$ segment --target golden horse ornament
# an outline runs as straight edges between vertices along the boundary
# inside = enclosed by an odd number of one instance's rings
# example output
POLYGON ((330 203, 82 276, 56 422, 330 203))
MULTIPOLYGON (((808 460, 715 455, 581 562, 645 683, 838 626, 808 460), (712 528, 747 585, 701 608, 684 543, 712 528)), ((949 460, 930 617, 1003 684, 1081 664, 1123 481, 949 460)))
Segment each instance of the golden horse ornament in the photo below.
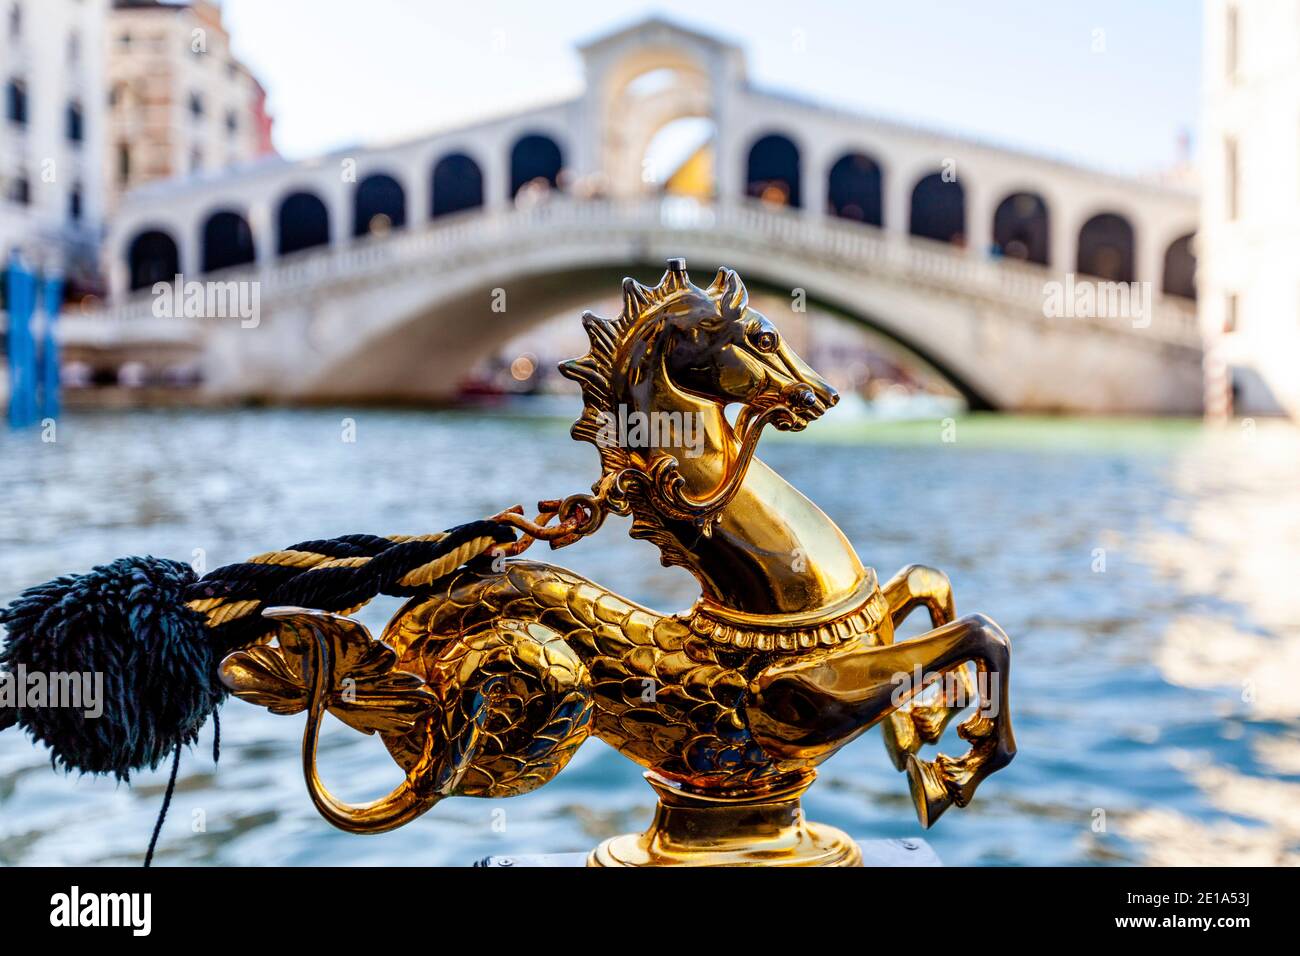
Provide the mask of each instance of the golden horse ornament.
POLYGON ((881 587, 836 524, 753 454, 764 425, 800 431, 838 401, 837 393, 790 349, 771 322, 749 306, 747 290, 735 272, 723 268, 706 289, 690 283, 683 260, 673 260, 656 288, 625 280, 622 312, 614 321, 583 314, 591 352, 560 367, 581 386, 585 408, 571 433, 598 448, 603 473, 590 494, 541 503, 536 522, 514 509, 496 516, 525 533, 491 562, 467 565, 408 601, 377 640, 349 617, 293 607, 267 610, 280 621, 275 641, 236 651, 222 661, 221 679, 237 696, 278 713, 307 712, 302 761, 310 796, 326 820, 350 832, 377 832, 399 827, 449 796, 503 797, 528 792, 550 781, 593 733, 644 768, 660 802, 648 831, 607 840, 589 854, 590 865, 857 865, 861 850, 844 832, 804 820, 799 801, 823 760, 878 723, 896 768, 906 771, 920 822, 928 828, 952 803, 964 808, 985 776, 1009 764, 1016 751, 1009 710, 1009 640, 999 626, 980 614, 957 619, 948 578, 930 567, 907 566, 881 587), (655 543, 665 565, 683 565, 698 579, 702 596, 686 614, 656 613, 562 567, 517 557, 535 539, 563 547, 597 530, 607 514, 632 515, 631 535, 655 543), (326 710, 359 731, 378 733, 406 777, 389 795, 365 805, 350 805, 333 796, 319 778, 315 749, 326 710), (970 749, 961 757, 917 755, 974 698, 969 664, 977 670, 978 706, 957 728, 970 749), (637 411, 668 424, 652 441, 620 445, 612 422, 637 411), (933 630, 895 644, 894 629, 918 606, 928 610, 933 630), (688 444, 680 422, 699 426, 688 444), (724 412, 739 404, 733 425, 724 412))

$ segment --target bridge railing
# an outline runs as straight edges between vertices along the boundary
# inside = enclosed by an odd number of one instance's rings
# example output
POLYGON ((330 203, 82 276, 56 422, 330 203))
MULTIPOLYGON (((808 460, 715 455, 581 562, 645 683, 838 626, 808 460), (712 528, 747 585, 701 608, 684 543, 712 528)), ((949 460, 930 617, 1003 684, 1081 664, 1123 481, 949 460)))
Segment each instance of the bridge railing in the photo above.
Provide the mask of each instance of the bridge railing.
MULTIPOLYGON (((238 267, 203 277, 217 281, 258 281, 263 308, 279 300, 319 294, 337 284, 410 268, 451 268, 485 254, 508 255, 512 249, 598 238, 697 236, 730 246, 791 254, 888 280, 984 298, 1002 307, 1035 314, 1043 321, 1055 321, 1043 310, 1049 283, 1063 281, 1064 273, 1039 265, 991 257, 945 243, 892 233, 873 226, 752 202, 709 204, 681 197, 638 200, 584 200, 556 196, 529 207, 465 212, 434 221, 425 226, 356 240, 345 246, 309 250, 262 265, 238 267)), ((1172 297, 1153 296, 1151 316, 1102 316, 1066 319, 1186 344, 1201 342, 1194 306, 1172 297)), ((154 297, 145 290, 73 326, 97 325, 100 338, 120 334, 132 338, 125 327, 143 324, 155 328, 154 297)))

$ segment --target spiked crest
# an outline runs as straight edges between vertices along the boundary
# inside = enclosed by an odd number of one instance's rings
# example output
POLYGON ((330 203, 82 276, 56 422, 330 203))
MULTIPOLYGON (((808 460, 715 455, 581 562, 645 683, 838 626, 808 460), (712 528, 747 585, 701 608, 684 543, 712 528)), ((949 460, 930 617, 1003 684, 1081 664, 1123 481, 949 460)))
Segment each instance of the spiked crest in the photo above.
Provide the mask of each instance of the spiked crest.
POLYGON ((590 341, 590 350, 585 356, 560 363, 559 372, 580 385, 585 406, 582 414, 571 430, 572 437, 596 445, 601 456, 602 470, 606 473, 631 466, 627 450, 600 439, 610 415, 616 415, 613 382, 622 347, 649 323, 659 319, 667 305, 690 293, 716 301, 718 316, 734 317, 748 307, 748 292, 735 270, 720 268, 708 289, 700 289, 689 282, 684 259, 669 259, 667 269, 657 286, 648 287, 629 277, 623 280, 623 306, 618 318, 611 320, 602 318, 589 311, 582 313, 582 323, 590 341))

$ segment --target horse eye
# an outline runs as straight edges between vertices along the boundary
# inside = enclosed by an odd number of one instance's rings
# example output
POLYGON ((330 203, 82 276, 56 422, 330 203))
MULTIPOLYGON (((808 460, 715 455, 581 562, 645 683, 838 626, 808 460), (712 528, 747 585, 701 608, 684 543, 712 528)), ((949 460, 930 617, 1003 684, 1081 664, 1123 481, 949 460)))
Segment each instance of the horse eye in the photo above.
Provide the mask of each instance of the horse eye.
POLYGON ((765 329, 759 331, 751 337, 751 343, 758 351, 766 353, 774 352, 778 349, 779 340, 775 331, 765 329))

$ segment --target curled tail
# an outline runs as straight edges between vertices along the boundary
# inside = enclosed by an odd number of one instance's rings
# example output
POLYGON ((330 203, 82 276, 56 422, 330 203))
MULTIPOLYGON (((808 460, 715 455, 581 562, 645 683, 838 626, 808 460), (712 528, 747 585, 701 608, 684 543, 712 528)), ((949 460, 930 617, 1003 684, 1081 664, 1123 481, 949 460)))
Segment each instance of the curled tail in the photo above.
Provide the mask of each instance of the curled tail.
POLYGON ((239 697, 279 713, 307 712, 302 751, 304 779, 315 807, 331 824, 351 832, 382 832, 405 824, 450 795, 501 797, 530 791, 557 775, 589 733, 592 709, 590 678, 583 664, 553 631, 539 624, 499 619, 444 643, 441 654, 425 667, 419 659, 400 661, 392 647, 371 637, 362 624, 342 616, 298 608, 274 608, 264 613, 279 623, 278 646, 263 645, 229 655, 221 666, 222 681, 239 697), (316 756, 320 725, 326 711, 363 733, 379 733, 406 777, 391 793, 367 804, 350 804, 335 797, 322 781, 316 756))

